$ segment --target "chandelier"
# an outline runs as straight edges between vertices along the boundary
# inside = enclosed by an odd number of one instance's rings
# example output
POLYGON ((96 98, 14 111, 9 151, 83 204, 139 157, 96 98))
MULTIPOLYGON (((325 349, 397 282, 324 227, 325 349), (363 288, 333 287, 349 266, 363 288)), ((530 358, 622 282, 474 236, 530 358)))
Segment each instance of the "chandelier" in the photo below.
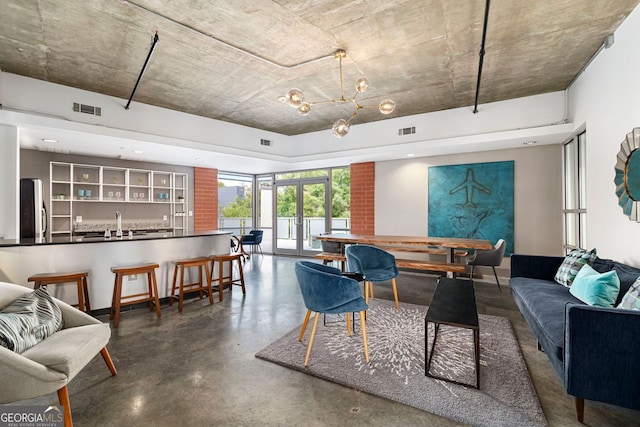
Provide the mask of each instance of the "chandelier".
POLYGON ((395 103, 390 99, 384 99, 377 105, 361 105, 357 100, 358 94, 365 92, 369 85, 367 78, 362 76, 356 80, 355 87, 355 94, 349 98, 345 98, 344 91, 342 61, 346 56, 346 50, 340 49, 334 53, 334 58, 339 61, 340 77, 340 98, 323 101, 308 101, 304 99, 304 95, 301 90, 294 88, 289 90, 285 96, 280 96, 278 99, 297 109, 300 115, 305 116, 309 114, 313 105, 332 104, 352 103, 355 109, 352 115, 347 119, 339 119, 335 121, 332 128, 334 136, 341 138, 347 135, 349 131, 351 122, 357 115, 359 110, 365 108, 377 108, 381 113, 386 115, 392 113, 395 108, 395 103))

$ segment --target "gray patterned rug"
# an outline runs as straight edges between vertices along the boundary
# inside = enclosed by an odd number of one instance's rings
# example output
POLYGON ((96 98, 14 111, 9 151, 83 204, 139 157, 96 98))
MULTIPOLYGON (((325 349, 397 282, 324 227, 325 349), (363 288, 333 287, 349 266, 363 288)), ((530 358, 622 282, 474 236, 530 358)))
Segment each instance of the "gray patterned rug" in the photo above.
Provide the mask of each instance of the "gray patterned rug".
MULTIPOLYGON (((484 426, 545 426, 546 422, 508 318, 479 315, 481 357, 480 390, 426 377, 424 373, 425 360, 424 321, 427 307, 402 303, 399 313, 390 301, 375 299, 370 301, 367 322, 370 364, 365 364, 359 322, 356 317, 356 331, 349 337, 343 320, 337 316, 327 316, 327 325, 319 323, 308 367, 304 368, 303 363, 313 318, 310 321, 303 342, 297 341, 299 326, 257 353, 256 357, 315 376, 471 425, 484 426)), ((440 330, 430 372, 471 385, 475 382, 472 331, 442 325, 440 330)), ((433 338, 433 325, 429 324, 429 338, 433 338)))

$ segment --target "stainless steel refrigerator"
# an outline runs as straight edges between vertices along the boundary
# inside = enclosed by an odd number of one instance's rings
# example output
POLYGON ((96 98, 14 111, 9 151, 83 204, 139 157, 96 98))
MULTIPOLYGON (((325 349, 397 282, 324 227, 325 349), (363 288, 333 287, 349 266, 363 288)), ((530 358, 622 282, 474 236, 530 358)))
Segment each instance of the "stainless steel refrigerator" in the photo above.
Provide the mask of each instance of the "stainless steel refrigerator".
POLYGON ((46 236, 47 228, 47 212, 44 200, 44 189, 42 180, 33 178, 22 178, 20 181, 20 239, 27 239, 33 238, 40 239, 46 236))

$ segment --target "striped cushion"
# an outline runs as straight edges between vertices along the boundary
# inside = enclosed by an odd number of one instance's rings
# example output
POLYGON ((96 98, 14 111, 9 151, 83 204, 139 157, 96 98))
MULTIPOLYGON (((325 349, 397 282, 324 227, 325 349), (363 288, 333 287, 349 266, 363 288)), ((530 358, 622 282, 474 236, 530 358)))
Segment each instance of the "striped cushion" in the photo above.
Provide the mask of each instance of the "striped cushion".
POLYGON ((597 257, 596 250, 595 248, 590 251, 587 251, 583 249, 574 249, 567 255, 557 271, 554 280, 558 283, 566 287, 570 287, 577 274, 584 264, 592 265, 597 257))
POLYGON ((44 289, 40 288, 17 299, 0 311, 0 345, 19 354, 35 345, 62 328, 62 315, 60 309, 49 294, 44 289))
POLYGON ((620 308, 632 310, 640 310, 640 276, 634 283, 624 296, 621 301, 617 308, 620 308))

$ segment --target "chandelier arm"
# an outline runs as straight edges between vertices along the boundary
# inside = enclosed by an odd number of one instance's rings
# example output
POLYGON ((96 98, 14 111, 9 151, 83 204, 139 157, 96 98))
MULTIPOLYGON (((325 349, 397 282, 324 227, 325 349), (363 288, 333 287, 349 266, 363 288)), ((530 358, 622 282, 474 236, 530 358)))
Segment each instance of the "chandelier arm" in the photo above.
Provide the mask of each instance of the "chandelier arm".
POLYGON ((318 101, 317 102, 311 101, 307 101, 311 106, 316 105, 330 104, 334 104, 343 102, 344 101, 332 99, 334 100, 318 101))
POLYGON ((357 108, 356 110, 347 121, 347 124, 351 125, 350 124, 351 120, 355 118, 357 116, 358 112, 357 108))

